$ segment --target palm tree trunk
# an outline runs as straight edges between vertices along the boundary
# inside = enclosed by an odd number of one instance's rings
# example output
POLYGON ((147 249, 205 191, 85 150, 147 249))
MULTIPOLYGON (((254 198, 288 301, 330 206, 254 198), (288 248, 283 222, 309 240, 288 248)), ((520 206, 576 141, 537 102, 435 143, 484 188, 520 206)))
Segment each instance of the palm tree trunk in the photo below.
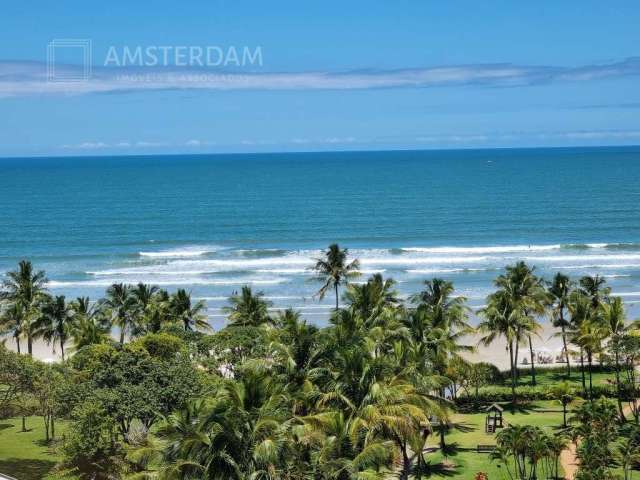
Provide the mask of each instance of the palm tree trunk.
POLYGON ((338 288, 338 284, 336 283, 334 283, 335 295, 335 307, 336 311, 339 310, 339 301, 338 288))
POLYGON ((60 338, 61 356, 63 363, 65 359, 64 343, 64 340, 61 338, 60 338))
POLYGON ((536 384, 536 379, 535 364, 534 353, 532 343, 531 335, 529 335, 528 338, 530 354, 531 363, 532 385, 535 386, 536 384))
MULTIPOLYGON (((517 339, 515 342, 515 354, 514 365, 515 375, 516 381, 518 378, 518 370, 517 370, 519 355, 519 343, 517 339)), ((515 336, 518 338, 519 334, 515 336)))
POLYGON ((120 341, 119 339, 120 345, 124 345, 125 337, 125 332, 124 325, 121 326, 120 337, 120 341))
POLYGON ((620 374, 619 369, 620 371, 619 358, 619 353, 616 349, 615 356, 615 373, 617 398, 618 408, 620 416, 620 419, 622 423, 626 422, 626 418, 623 411, 621 394, 620 385, 620 374))
POLYGON ((55 420, 53 415, 50 416, 51 434, 51 438, 54 439, 55 439, 55 420))
POLYGON ((512 408, 515 412, 516 398, 516 366, 514 360, 513 341, 510 341, 509 346, 510 361, 511 369, 511 379, 512 401, 512 408))
POLYGON ((580 347, 580 355, 581 375, 581 379, 583 391, 586 395, 586 383, 584 365, 584 356, 582 347, 580 347))
POLYGON ((567 426, 566 414, 567 412, 567 406, 565 402, 563 400, 562 406, 563 404, 563 427, 566 428, 567 426))
POLYGON ((592 352, 588 350, 587 354, 588 360, 589 374, 589 398, 591 401, 593 397, 592 382, 592 352))
POLYGON ((17 349, 17 353, 20 354, 21 352, 21 347, 19 335, 15 334, 17 335, 14 335, 15 340, 17 349))
POLYGON ((33 352, 33 338, 31 333, 28 333, 27 335, 27 339, 28 355, 31 356, 32 356, 33 352))
MULTIPOLYGON (((566 360, 567 370, 567 375, 568 379, 570 379, 571 373, 571 371, 569 355, 567 344, 565 328, 564 323, 562 326, 562 337, 565 356, 566 360)), ((561 322, 562 320, 562 315, 561 317, 561 322)))

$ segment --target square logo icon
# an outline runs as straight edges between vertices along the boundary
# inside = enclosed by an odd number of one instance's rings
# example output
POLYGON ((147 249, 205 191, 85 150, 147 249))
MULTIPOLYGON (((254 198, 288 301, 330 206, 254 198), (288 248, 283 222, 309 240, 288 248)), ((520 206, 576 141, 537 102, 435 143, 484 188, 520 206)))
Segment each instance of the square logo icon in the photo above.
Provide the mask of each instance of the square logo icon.
POLYGON ((92 67, 91 60, 92 56, 90 39, 53 39, 47 46, 47 81, 52 82, 83 82, 88 81, 91 76, 92 67))

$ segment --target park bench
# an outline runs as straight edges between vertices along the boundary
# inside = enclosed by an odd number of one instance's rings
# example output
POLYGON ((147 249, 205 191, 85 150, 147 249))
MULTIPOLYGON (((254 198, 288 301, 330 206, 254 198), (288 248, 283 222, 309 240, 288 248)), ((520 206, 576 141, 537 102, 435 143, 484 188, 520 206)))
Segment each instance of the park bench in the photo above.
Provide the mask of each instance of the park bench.
POLYGON ((496 447, 496 445, 484 444, 478 444, 477 447, 477 452, 480 453, 489 453, 493 452, 496 447))

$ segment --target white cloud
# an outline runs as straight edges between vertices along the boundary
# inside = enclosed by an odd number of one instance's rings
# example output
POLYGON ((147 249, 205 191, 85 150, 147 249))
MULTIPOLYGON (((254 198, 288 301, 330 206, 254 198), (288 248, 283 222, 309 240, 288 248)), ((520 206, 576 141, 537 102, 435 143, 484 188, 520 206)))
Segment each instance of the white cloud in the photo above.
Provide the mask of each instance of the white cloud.
MULTIPOLYGON (((78 95, 96 93, 121 93, 137 91, 198 89, 203 90, 308 90, 328 89, 341 90, 387 88, 426 88, 431 87, 481 85, 497 87, 505 87, 557 82, 583 82, 606 78, 640 75, 640 58, 634 57, 616 63, 601 65, 589 65, 578 67, 536 66, 505 64, 483 64, 388 70, 364 70, 344 72, 286 72, 242 73, 190 68, 126 68, 94 67, 92 79, 84 82, 46 82, 46 64, 35 62, 0 62, 0 97, 9 97, 44 94, 78 95)), ((67 66, 68 71, 78 67, 67 66)))

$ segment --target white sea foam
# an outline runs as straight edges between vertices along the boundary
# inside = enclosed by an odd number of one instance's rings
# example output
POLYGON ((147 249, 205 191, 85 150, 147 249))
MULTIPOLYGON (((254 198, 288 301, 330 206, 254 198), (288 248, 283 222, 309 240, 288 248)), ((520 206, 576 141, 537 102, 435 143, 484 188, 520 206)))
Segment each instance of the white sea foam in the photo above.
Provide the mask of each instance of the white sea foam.
POLYGON ((194 246, 192 247, 184 247, 158 251, 142 251, 138 254, 143 257, 162 258, 197 257, 220 250, 220 247, 213 246, 209 247, 194 246))
POLYGON ((565 261, 570 262, 575 261, 579 262, 590 261, 610 261, 621 260, 625 261, 634 260, 640 260, 640 254, 614 254, 608 255, 594 254, 592 255, 567 255, 545 256, 526 256, 521 259, 534 262, 552 262, 565 261))
POLYGON ((444 246, 442 247, 406 247, 399 249, 406 252, 438 254, 480 254, 503 253, 526 252, 557 250, 563 248, 559 243, 552 245, 517 245, 495 246, 463 247, 444 246))
POLYGON ((640 264, 584 264, 579 265, 572 265, 552 266, 551 268, 555 270, 571 270, 594 269, 619 269, 640 268, 640 264))
POLYGON ((160 286, 173 286, 192 285, 213 286, 236 285, 274 285, 288 282, 288 280, 283 278, 269 279, 236 278, 220 279, 193 278, 187 279, 182 278, 157 280, 153 278, 123 279, 102 280, 72 281, 48 281, 47 287, 55 289, 59 288, 82 287, 107 287, 115 283, 129 283, 133 284, 138 282, 149 283, 160 286))
POLYGON ((482 271, 486 271, 489 269, 477 268, 455 268, 445 269, 447 268, 439 269, 410 269, 406 270, 407 273, 414 274, 426 274, 449 273, 474 272, 482 271))

